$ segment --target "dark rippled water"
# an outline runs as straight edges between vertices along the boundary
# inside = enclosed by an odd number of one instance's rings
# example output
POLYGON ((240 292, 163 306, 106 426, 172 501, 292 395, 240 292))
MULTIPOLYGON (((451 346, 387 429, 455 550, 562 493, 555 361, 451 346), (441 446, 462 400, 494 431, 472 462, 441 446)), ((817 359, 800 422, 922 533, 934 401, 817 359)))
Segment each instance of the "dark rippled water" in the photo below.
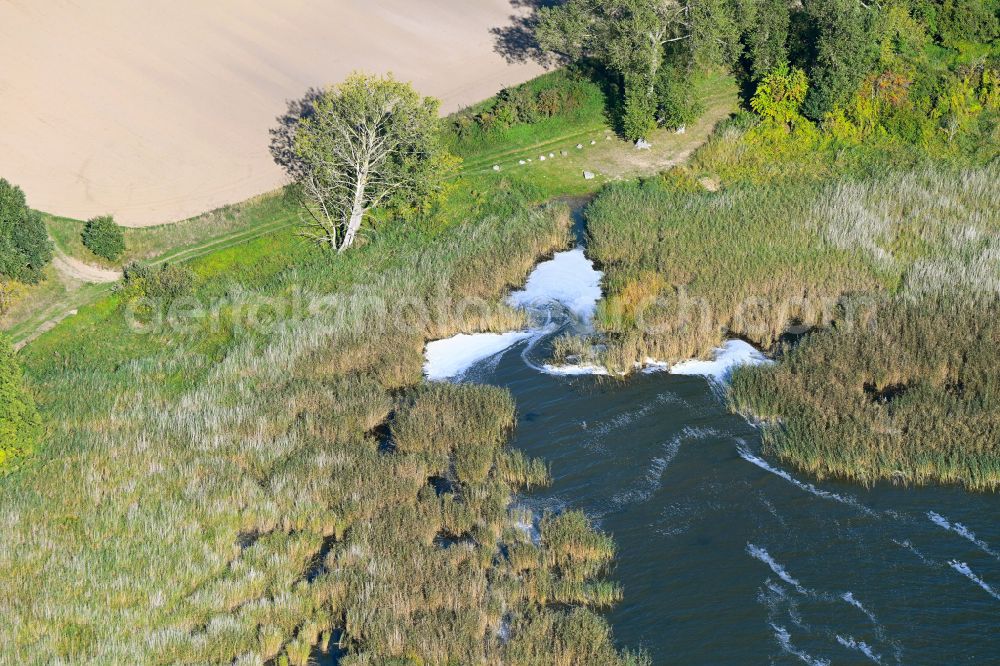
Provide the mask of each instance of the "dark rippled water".
POLYGON ((559 377, 540 373, 525 361, 545 356, 545 341, 526 351, 524 343, 471 370, 463 379, 507 387, 516 399, 520 415, 512 446, 551 462, 554 485, 519 501, 537 511, 580 508, 615 539, 620 550, 611 576, 624 586, 625 600, 607 615, 622 646, 646 648, 657 664, 865 663, 912 664, 1000 664, 1000 497, 948 488, 864 488, 842 483, 818 483, 760 455, 757 429, 725 410, 718 387, 701 377, 644 374, 622 382, 594 377, 559 377))
MULTIPOLYGON (((517 500, 540 516, 545 510, 583 509, 599 527, 613 535, 619 549, 611 576, 624 586, 624 601, 607 614, 620 645, 647 650, 656 664, 1000 664, 1000 495, 969 493, 954 487, 903 488, 886 485, 869 489, 846 483, 818 482, 762 454, 758 429, 724 409, 723 386, 704 377, 663 374, 637 375, 624 381, 591 376, 554 376, 540 371, 553 336, 581 325, 555 304, 537 313, 549 332, 472 367, 460 380, 504 386, 512 392, 520 411, 512 445, 551 464, 553 485, 517 500)), ((577 241, 585 241, 577 206, 577 241)))

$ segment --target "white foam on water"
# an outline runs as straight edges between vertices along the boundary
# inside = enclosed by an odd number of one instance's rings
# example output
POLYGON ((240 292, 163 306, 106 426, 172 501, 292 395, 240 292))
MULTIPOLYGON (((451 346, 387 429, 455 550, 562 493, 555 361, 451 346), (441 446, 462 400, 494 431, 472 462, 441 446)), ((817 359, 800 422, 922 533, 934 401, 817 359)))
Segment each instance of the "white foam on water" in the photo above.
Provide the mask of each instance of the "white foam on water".
POLYGON ((930 520, 944 529, 951 531, 976 545, 979 549, 997 559, 1000 559, 1000 554, 995 551, 983 540, 978 538, 974 532, 961 523, 957 522, 953 523, 943 516, 933 511, 929 511, 927 515, 930 520))
POLYGON ((769 612, 769 618, 773 620, 777 614, 779 603, 784 604, 789 618, 795 625, 804 630, 810 631, 810 627, 804 622, 801 613, 799 609, 797 600, 789 596, 781 585, 768 578, 765 582, 765 586, 771 594, 767 596, 761 591, 761 600, 768 606, 769 612))
POLYGON ((615 495, 611 501, 616 505, 620 506, 626 504, 646 502, 656 491, 660 486, 663 474, 679 451, 683 435, 679 435, 674 438, 663 447, 663 455, 654 457, 651 461, 644 480, 637 487, 615 495))
MULTIPOLYGON (((512 292, 508 298, 508 304, 518 308, 539 307, 557 302, 585 323, 590 323, 601 295, 600 281, 603 275, 584 254, 580 248, 556 254, 552 259, 538 264, 529 276, 523 289, 512 292)), ((521 341, 532 338, 536 340, 553 329, 547 320, 545 327, 501 333, 462 334, 426 343, 424 373, 428 380, 444 380, 458 378, 477 363, 493 357, 521 341)), ((546 370, 529 362, 530 366, 539 371, 546 370)), ((565 369, 561 374, 569 374, 571 370, 565 369)), ((580 371, 573 374, 584 374, 580 371)))
POLYGON ((530 542, 536 546, 540 544, 541 540, 540 532, 534 523, 534 519, 528 520, 521 518, 514 522, 515 528, 521 532, 530 542))
POLYGON ((492 357, 506 350, 517 343, 538 334, 537 330, 526 330, 504 333, 492 333, 458 334, 449 338, 428 342, 425 349, 424 373, 428 380, 437 381, 459 377, 477 363, 492 357))
POLYGON ((830 661, 823 659, 818 659, 813 657, 807 653, 798 649, 792 644, 790 633, 782 626, 772 623, 771 626, 774 631, 774 635, 779 644, 785 652, 798 658, 804 662, 813 666, 830 666, 830 661))
POLYGON ((600 283, 603 273, 595 269, 592 261, 587 259, 582 248, 556 253, 552 259, 538 264, 529 276, 524 288, 509 294, 508 303, 513 306, 523 308, 533 307, 537 308, 553 303, 559 303, 583 321, 588 323, 592 318, 602 294, 600 283))
POLYGON ((836 639, 840 644, 849 649, 859 651, 876 664, 881 664, 881 657, 874 652, 873 648, 863 641, 856 641, 852 636, 844 637, 838 634, 836 639))
POLYGON ((987 583, 975 574, 966 563, 953 560, 949 562, 951 567, 968 578, 970 580, 975 583, 995 599, 1000 600, 1000 594, 996 591, 987 583))
POLYGON ((748 542, 746 550, 749 555, 768 565, 772 572, 782 580, 796 589, 796 591, 805 596, 810 596, 810 591, 806 588, 796 579, 791 576, 783 566, 771 557, 767 550, 748 542))
POLYGON ((874 613, 867 609, 859 600, 855 598, 852 592, 846 592, 840 596, 844 601, 858 609, 869 619, 871 623, 877 627, 881 626, 875 616, 874 613))
POLYGON ((666 362, 647 357, 641 364, 637 364, 641 369, 644 374, 651 374, 661 372, 668 372, 670 369, 670 364, 666 362))
POLYGON ((737 451, 743 459, 781 478, 803 490, 818 497, 838 502, 855 508, 868 515, 878 515, 874 511, 863 505, 853 498, 847 497, 828 491, 820 489, 810 483, 800 481, 784 470, 773 466, 766 461, 750 452, 743 441, 739 440, 737 451))
POLYGON ((908 538, 901 541, 895 539, 891 539, 894 543, 916 555, 923 563, 929 566, 936 566, 936 564, 923 555, 923 553, 916 548, 908 538))
POLYGON ((721 382, 726 382, 736 367, 747 365, 755 365, 770 364, 774 362, 744 340, 733 339, 727 341, 720 347, 714 350, 713 360, 699 360, 693 359, 675 364, 669 369, 670 374, 685 375, 700 375, 709 377, 721 382))
POLYGON ((544 364, 541 370, 547 374, 566 376, 595 375, 610 375, 608 369, 603 366, 592 364, 582 364, 576 365, 572 364, 560 365, 544 364))

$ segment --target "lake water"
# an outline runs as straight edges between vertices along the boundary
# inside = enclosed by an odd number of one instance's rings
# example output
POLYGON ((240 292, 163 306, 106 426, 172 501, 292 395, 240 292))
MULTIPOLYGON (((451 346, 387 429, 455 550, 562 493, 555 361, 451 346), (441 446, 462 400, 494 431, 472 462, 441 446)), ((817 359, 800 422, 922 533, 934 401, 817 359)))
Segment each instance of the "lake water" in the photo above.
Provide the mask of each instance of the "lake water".
POLYGON ((869 489, 845 483, 820 483, 760 453, 760 433, 743 419, 725 411, 721 385, 704 377, 657 373, 618 380, 594 376, 559 376, 541 372, 551 339, 563 329, 580 326, 562 305, 540 306, 548 327, 469 367, 458 379, 507 387, 517 401, 518 421, 511 445, 551 463, 553 485, 516 501, 536 511, 582 508, 601 529, 613 535, 619 550, 610 576, 624 587, 624 600, 607 614, 621 646, 647 649, 656 664, 965 664, 1000 664, 1000 497, 945 487, 909 489, 888 486, 869 489))

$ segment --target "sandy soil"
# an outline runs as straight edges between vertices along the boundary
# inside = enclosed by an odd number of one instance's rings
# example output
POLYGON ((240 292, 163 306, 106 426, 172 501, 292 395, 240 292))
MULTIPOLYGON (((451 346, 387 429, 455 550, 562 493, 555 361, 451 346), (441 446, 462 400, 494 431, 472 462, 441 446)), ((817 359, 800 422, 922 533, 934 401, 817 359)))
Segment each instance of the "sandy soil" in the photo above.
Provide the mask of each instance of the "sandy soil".
POLYGON ((115 282, 122 276, 121 272, 107 269, 92 265, 57 251, 54 255, 52 263, 62 277, 87 283, 108 283, 115 282))
POLYGON ((485 98, 505 85, 528 79, 541 71, 537 64, 508 64, 495 51, 491 28, 507 26, 514 11, 508 0, 90 0, 0 0, 0 175, 24 187, 31 206, 55 214, 83 218, 111 212, 122 225, 141 226, 178 220, 272 189, 284 181, 267 152, 268 131, 289 100, 309 87, 337 82, 353 70, 392 71, 424 93, 442 98, 446 112, 485 98))

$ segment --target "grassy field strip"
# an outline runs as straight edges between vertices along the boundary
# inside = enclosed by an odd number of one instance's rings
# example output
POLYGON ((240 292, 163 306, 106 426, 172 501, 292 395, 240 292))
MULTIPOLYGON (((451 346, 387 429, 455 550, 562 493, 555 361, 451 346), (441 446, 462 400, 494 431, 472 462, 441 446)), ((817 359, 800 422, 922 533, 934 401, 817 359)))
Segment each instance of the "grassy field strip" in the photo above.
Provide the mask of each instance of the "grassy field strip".
MULTIPOLYGON (((7 331, 16 347, 20 349, 83 306, 90 304, 110 292, 112 284, 91 284, 67 293, 65 297, 53 303, 37 314, 13 326, 7 331)), ((263 223, 229 236, 218 237, 200 245, 183 249, 158 257, 149 263, 157 265, 169 262, 190 261, 214 252, 223 250, 282 230, 294 224, 295 216, 290 214, 269 222, 263 223)))
MULTIPOLYGON (((477 158, 464 161, 461 170, 462 175, 484 173, 490 171, 493 165, 502 159, 516 156, 524 153, 549 150, 559 143, 575 139, 597 132, 606 132, 611 131, 611 127, 605 123, 593 125, 578 131, 573 132, 532 144, 508 150, 490 153, 477 158)), ((723 100, 729 106, 732 98, 732 92, 728 89, 706 95, 702 100, 706 109, 702 116, 709 115, 712 109, 716 107, 723 100)), ((710 88, 716 88, 715 84, 710 88)))
MULTIPOLYGON (((658 129, 650 138, 655 148, 650 151, 637 151, 632 144, 613 135, 611 141, 600 141, 594 146, 587 145, 581 150, 571 150, 568 155, 548 159, 544 162, 533 161, 531 166, 551 177, 563 171, 572 172, 573 178, 578 181, 582 170, 594 172, 599 178, 590 182, 592 189, 608 179, 651 174, 668 168, 687 159, 691 153, 705 142, 716 124, 735 109, 734 89, 730 86, 703 97, 704 110, 699 119, 690 125, 684 134, 675 134, 671 129, 658 129)), ((477 170, 468 170, 462 175, 479 176, 492 174, 492 166, 485 166, 477 170)), ((542 144, 554 149, 554 144, 578 136, 574 134, 542 144)), ((515 165, 526 167, 530 165, 515 165)))
POLYGON ((226 249, 233 246, 292 226, 298 220, 294 214, 288 215, 234 234, 215 238, 201 245, 185 248, 157 257, 149 263, 158 264, 169 262, 186 261, 200 257, 210 252, 226 249))
POLYGON ((489 154, 485 157, 463 162, 462 173, 479 168, 486 163, 491 166, 499 159, 512 156, 529 151, 546 150, 554 144, 573 139, 598 131, 611 130, 606 124, 597 124, 585 129, 556 137, 537 143, 509 150, 489 154))
POLYGON ((100 284, 87 284, 68 294, 71 298, 62 299, 51 304, 36 314, 12 327, 7 331, 16 349, 20 349, 54 326, 58 322, 73 314, 78 308, 93 302, 109 293, 112 285, 105 283, 100 284))

